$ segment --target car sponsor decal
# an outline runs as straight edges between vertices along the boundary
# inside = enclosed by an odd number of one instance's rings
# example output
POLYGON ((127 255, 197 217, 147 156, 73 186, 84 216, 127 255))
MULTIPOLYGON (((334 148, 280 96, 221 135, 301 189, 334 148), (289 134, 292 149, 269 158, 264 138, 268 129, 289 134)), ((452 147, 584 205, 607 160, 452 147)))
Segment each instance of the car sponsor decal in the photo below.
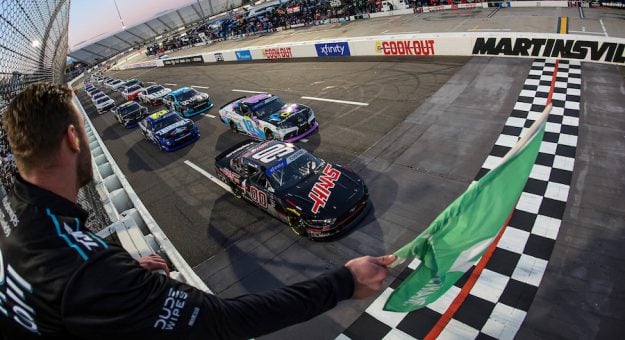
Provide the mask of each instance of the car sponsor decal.
POLYGON ((435 55, 434 44, 434 40, 405 40, 401 41, 376 41, 376 52, 386 55, 411 55, 422 56, 435 55))
POLYGON ((260 206, 266 210, 268 206, 267 201, 267 197, 266 193, 253 186, 249 186, 249 195, 251 200, 256 203, 260 206))
POLYGON ((235 51, 235 53, 237 60, 252 60, 251 52, 248 50, 241 50, 239 51, 235 51))
POLYGON ((560 58, 610 62, 624 64, 625 62, 625 43, 591 41, 570 39, 519 38, 477 38, 474 45, 472 54, 477 55, 531 56, 535 57, 560 58))
POLYGON ((282 157, 294 152, 295 148, 291 145, 285 144, 275 144, 258 152, 253 155, 252 154, 252 158, 258 160, 263 163, 270 163, 275 160, 282 157))
POLYGON ((169 132, 174 129, 185 126, 185 125, 189 122, 185 120, 181 120, 177 122, 162 129, 158 131, 158 134, 165 134, 169 132))
POLYGON ((168 110, 161 110, 157 112, 150 115, 149 118, 154 119, 158 119, 170 111, 168 110))
POLYGON ((288 59, 293 57, 292 51, 291 47, 286 47, 282 48, 268 48, 263 50, 263 55, 264 55, 266 59, 288 59))
POLYGON ((240 175, 234 172, 227 168, 220 168, 220 169, 224 175, 236 184, 240 184, 240 175))
POLYGON ((311 191, 309 192, 308 197, 314 201, 313 208, 312 206, 311 210, 314 214, 318 213, 319 209, 325 207, 326 203, 329 198, 331 194, 331 189, 335 187, 335 183, 340 177, 341 173, 339 170, 332 168, 331 164, 327 164, 323 171, 318 180, 314 185, 311 191))
POLYGON ((282 160, 273 166, 267 169, 265 172, 268 176, 281 169, 287 165, 291 163, 306 153, 306 150, 302 149, 300 149, 294 153, 286 158, 282 160))
POLYGON ((335 43, 329 43, 315 44, 316 51, 319 57, 325 57, 346 56, 351 56, 349 46, 347 42, 337 42, 335 43))

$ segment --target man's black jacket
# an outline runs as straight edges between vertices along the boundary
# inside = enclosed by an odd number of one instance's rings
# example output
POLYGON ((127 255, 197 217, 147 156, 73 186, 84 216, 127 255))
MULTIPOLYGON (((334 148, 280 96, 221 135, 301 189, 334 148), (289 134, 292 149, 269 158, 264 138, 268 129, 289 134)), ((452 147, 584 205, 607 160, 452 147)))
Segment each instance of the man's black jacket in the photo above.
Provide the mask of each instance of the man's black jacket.
POLYGON ((48 338, 69 339, 220 339, 249 338, 272 332, 281 328, 307 320, 333 307, 340 301, 353 295, 353 278, 349 270, 344 267, 308 281, 260 294, 250 294, 231 299, 222 299, 143 268, 121 247, 106 242, 83 227, 88 214, 77 205, 51 192, 33 185, 18 177, 13 193, 3 198, 0 207, 0 330, 5 339, 44 339, 48 338))

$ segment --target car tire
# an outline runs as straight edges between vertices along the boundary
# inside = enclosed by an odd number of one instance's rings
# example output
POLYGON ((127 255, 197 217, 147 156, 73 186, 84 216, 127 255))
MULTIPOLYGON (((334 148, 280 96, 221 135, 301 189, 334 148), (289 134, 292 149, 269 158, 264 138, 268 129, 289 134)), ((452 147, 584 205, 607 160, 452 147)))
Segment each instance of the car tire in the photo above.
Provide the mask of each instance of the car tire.
POLYGON ((290 215, 286 218, 288 219, 288 224, 292 231, 297 235, 302 237, 306 237, 308 236, 305 228, 300 218, 290 215))
POLYGON ((232 132, 238 133, 239 131, 235 123, 233 122, 235 121, 230 121, 229 125, 231 130, 232 130, 232 132))

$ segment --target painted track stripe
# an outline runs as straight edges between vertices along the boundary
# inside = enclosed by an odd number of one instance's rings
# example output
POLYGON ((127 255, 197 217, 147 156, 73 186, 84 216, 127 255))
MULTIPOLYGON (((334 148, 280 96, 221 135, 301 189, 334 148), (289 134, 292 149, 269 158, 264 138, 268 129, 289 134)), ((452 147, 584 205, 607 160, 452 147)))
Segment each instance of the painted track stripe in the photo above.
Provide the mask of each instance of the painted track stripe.
POLYGON ((208 114, 206 114, 204 115, 210 118, 216 118, 216 116, 214 115, 208 114))
POLYGON ((486 29, 487 28, 483 29, 470 29, 467 31, 511 31, 511 29, 496 29, 490 28, 486 29))
POLYGON ((157 84, 154 82, 149 81, 145 83, 152 84, 157 84))
POLYGON ((603 31, 605 36, 608 37, 608 34, 602 19, 599 20, 603 31))
POLYGON ((207 86, 197 86, 193 85, 190 87, 194 88, 205 89, 209 89, 209 87, 207 86))
POLYGON ((173 83, 165 83, 165 85, 173 86, 177 86, 177 84, 173 83))
POLYGON ((321 98, 313 97, 303 96, 300 98, 304 99, 315 100, 319 101, 332 102, 344 104, 354 105, 363 106, 368 106, 369 104, 367 103, 350 101, 346 101, 333 99, 321 98))
POLYGON ((244 90, 236 89, 232 89, 233 92, 237 92, 250 93, 256 93, 258 94, 263 93, 267 93, 263 91, 256 91, 244 90))
POLYGON ((225 190, 231 193, 232 193, 232 191, 230 187, 221 181, 217 178, 206 171, 192 162, 188 160, 185 160, 184 163, 201 174, 209 179, 221 187, 225 190))

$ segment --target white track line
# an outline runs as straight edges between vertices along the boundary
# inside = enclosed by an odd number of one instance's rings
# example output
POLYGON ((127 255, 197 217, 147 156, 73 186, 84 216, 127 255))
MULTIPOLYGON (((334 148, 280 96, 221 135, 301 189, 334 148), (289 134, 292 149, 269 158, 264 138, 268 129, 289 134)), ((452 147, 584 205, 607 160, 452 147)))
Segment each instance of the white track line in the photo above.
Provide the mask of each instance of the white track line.
POLYGON ((236 89, 232 89, 233 92, 237 92, 250 93, 256 93, 258 94, 263 93, 267 93, 264 91, 256 91, 244 90, 236 89))
POLYGON ((201 174, 209 179, 221 187, 225 190, 231 193, 232 193, 232 191, 230 187, 221 181, 217 178, 198 166, 192 162, 188 160, 185 160, 184 163, 201 174))
POLYGON ((590 35, 604 35, 604 33, 599 32, 595 32, 579 31, 569 31, 569 33, 585 34, 590 35))
POLYGON ((320 101, 333 102, 337 103, 354 105, 363 106, 367 106, 370 104, 361 102, 346 101, 333 99, 321 98, 313 97, 303 96, 300 98, 304 99, 315 100, 320 101))
POLYGON ((487 29, 470 29, 467 31, 511 31, 511 29, 500 29, 491 28, 487 29))
POLYGON ((209 87, 207 86, 197 86, 193 85, 190 87, 194 88, 205 89, 209 89, 209 87))
POLYGON ((603 30, 605 36, 608 37, 608 35, 607 31, 605 27, 602 19, 600 19, 600 23, 603 30))
POLYGON ((211 118, 216 118, 216 116, 209 114, 204 114, 204 116, 211 118))
POLYGON ((157 84, 154 82, 149 82, 149 81, 146 83, 151 84, 157 84))
POLYGON ((388 30, 381 33, 382 34, 386 35, 403 34, 411 34, 420 33, 420 31, 404 32, 388 32, 388 30))
POLYGON ((178 85, 174 83, 166 83, 163 85, 176 86, 178 85))

